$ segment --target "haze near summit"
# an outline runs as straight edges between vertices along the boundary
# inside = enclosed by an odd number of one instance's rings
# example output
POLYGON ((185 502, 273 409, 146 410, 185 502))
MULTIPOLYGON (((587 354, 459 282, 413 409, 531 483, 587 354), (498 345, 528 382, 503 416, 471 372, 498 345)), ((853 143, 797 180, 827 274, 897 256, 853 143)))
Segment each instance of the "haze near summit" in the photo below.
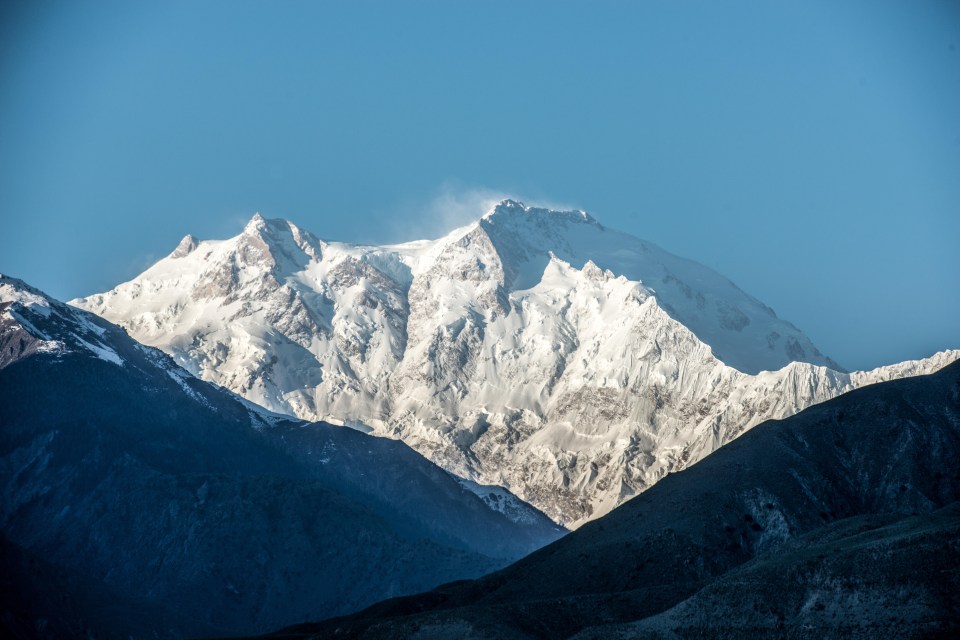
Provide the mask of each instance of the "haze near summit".
POLYGON ((108 289, 170 252, 185 233, 216 239, 235 235, 254 211, 288 219, 324 238, 357 242, 400 242, 430 231, 430 210, 459 222, 476 184, 532 203, 556 201, 587 210, 600 221, 713 267, 795 324, 845 367, 861 369, 960 346, 958 283, 960 223, 960 8, 950 2, 861 2, 776 6, 760 3, 561 7, 524 3, 491 7, 362 5, 187 3, 159 6, 148 3, 5 3, 0 13, 0 195, 2 268, 64 299, 108 289))

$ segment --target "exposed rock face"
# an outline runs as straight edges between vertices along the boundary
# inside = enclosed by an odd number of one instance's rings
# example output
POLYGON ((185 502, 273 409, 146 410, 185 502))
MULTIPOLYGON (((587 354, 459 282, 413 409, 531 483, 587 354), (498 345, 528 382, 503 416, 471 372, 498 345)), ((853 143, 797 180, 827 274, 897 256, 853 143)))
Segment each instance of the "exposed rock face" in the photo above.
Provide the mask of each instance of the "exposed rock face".
POLYGON ((960 356, 960 351, 870 372, 845 373, 794 327, 715 272, 631 236, 605 228, 584 212, 529 208, 508 199, 477 222, 437 240, 382 247, 364 247, 321 241, 286 221, 254 217, 241 235, 226 241, 203 241, 188 253, 164 259, 137 278, 113 290, 72 302, 125 327, 136 339, 164 350, 185 368, 276 412, 365 426, 375 434, 401 439, 448 470, 482 484, 503 486, 570 527, 603 514, 671 472, 684 468, 765 419, 782 417, 856 387, 890 378, 929 372, 960 356))

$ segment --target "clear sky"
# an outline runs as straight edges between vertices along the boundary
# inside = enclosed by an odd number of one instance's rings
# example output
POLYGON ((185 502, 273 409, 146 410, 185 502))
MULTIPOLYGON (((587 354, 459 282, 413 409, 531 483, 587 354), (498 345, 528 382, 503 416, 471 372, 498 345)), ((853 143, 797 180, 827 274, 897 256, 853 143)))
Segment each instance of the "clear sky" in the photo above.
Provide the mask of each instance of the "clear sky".
POLYGON ((473 203, 492 193, 583 208, 605 223, 712 266, 805 331, 822 350, 849 368, 866 368, 960 346, 960 3, 956 0, 570 3, 534 2, 64 2, 0 1, 0 269, 64 299, 111 288, 171 251, 186 232, 208 239, 234 236, 253 212, 290 219, 323 238, 357 242, 401 241, 434 234, 481 213, 473 203))

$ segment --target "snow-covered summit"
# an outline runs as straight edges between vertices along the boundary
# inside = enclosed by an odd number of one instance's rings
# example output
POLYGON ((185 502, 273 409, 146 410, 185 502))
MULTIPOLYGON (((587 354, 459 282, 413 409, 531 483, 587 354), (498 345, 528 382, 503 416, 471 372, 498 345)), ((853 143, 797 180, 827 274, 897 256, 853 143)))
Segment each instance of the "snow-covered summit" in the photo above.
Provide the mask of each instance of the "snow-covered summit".
MULTIPOLYGON (((504 486, 563 523, 574 524, 605 512, 672 471, 685 467, 763 419, 786 416, 806 406, 883 377, 886 373, 845 374, 797 329, 715 271, 624 233, 609 229, 580 211, 556 212, 506 200, 483 217, 440 238, 386 246, 362 246, 320 240, 289 222, 255 216, 240 235, 224 241, 202 241, 184 257, 163 259, 140 276, 110 291, 73 302, 123 326, 140 341, 166 350, 186 369, 279 413, 365 425, 375 433, 401 439, 446 468, 479 484, 504 486)), ((928 372, 944 358, 896 369, 895 376, 928 372)))
POLYGON ((241 235, 236 239, 237 245, 243 257, 251 262, 261 262, 270 268, 278 269, 279 275, 302 268, 311 260, 319 259, 322 251, 322 243, 313 235, 303 231, 291 222, 283 219, 265 219, 257 212, 246 225, 241 235))
POLYGON ((583 210, 554 210, 538 207, 528 207, 522 202, 509 198, 501 201, 491 208, 481 219, 495 224, 497 220, 512 217, 526 218, 527 220, 536 219, 538 223, 549 222, 565 222, 599 224, 593 217, 583 210))
POLYGON ((777 317, 773 310, 740 289, 726 278, 699 263, 676 256, 649 242, 604 226, 582 210, 559 211, 527 206, 515 200, 503 200, 462 235, 463 240, 489 246, 503 275, 502 286, 508 291, 524 290, 537 285, 552 255, 578 267, 590 261, 602 269, 641 283, 653 292, 662 308, 711 346, 717 356, 727 364, 747 373, 778 369, 793 361, 803 361, 843 370, 838 364, 822 354, 805 335, 790 323, 777 317))
MULTIPOLYGON (((250 221, 246 224, 243 232, 246 234, 255 234, 266 229, 267 225, 266 219, 257 211, 252 217, 250 221)), ((276 223, 281 223, 284 221, 279 219, 274 221, 276 223)))

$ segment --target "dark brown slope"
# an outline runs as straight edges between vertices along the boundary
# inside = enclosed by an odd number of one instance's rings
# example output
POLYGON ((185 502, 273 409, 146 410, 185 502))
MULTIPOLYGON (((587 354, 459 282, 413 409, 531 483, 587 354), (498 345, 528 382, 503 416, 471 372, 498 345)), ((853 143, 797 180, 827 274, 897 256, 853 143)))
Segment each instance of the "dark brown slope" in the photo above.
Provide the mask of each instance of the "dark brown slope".
MULTIPOLYGON (((860 389, 781 421, 766 422, 686 471, 670 476, 615 511, 505 569, 475 581, 445 586, 426 594, 387 601, 353 616, 287 630, 277 635, 344 638, 431 637, 563 638, 597 625, 638 621, 668 610, 727 573, 764 554, 772 556, 788 542, 838 521, 874 514, 902 516, 932 512, 960 499, 960 362, 929 376, 896 381, 860 389)), ((925 628, 924 634, 954 623, 955 611, 946 605, 932 614, 939 626, 925 628)), ((926 550, 949 558, 949 548, 926 550)))

